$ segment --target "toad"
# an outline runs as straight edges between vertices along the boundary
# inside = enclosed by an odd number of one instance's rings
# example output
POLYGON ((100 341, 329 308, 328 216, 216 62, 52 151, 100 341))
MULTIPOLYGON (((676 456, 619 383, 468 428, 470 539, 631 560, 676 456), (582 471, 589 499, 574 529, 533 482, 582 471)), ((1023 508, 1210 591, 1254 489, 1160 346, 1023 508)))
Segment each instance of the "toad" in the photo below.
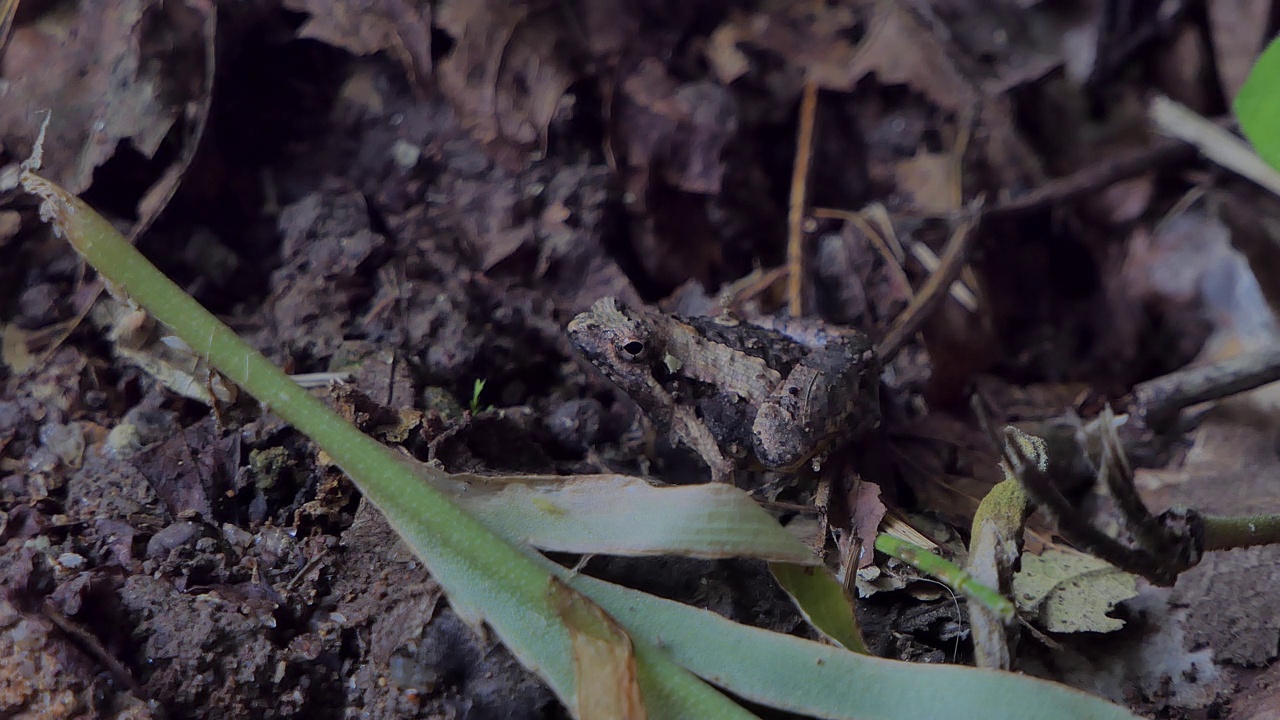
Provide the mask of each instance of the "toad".
POLYGON ((863 332, 830 328, 808 320, 766 319, 754 324, 731 318, 684 318, 641 307, 630 307, 608 296, 572 320, 567 331, 576 348, 639 406, 660 433, 696 452, 710 468, 715 481, 732 482, 735 469, 751 466, 792 473, 834 445, 877 426, 880 418, 878 391, 880 367, 872 342, 863 332))

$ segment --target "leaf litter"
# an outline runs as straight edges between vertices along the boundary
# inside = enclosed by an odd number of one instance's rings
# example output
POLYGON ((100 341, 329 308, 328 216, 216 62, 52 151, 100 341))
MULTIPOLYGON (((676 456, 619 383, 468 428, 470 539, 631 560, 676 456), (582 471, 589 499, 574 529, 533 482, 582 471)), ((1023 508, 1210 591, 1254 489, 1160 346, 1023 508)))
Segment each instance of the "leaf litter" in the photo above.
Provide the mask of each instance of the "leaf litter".
MULTIPOLYGON (((811 207, 857 212, 876 202, 907 246, 941 251, 957 198, 999 203, 1151 141, 1137 95, 1155 88, 1212 117, 1238 86, 1262 39, 1229 28, 1259 28, 1268 3, 1209 2, 1206 18, 1138 11, 1122 22, 1045 3, 1020 3, 1028 19, 1064 30, 1050 42, 1003 6, 982 13, 957 3, 762 4, 730 11, 655 3, 380 2, 220 4, 217 54, 203 2, 20 7, 3 58, 5 163, 23 159, 47 108, 46 171, 141 229, 166 212, 142 240, 185 285, 293 372, 366 368, 354 382, 374 403, 358 413, 415 456, 463 471, 568 474, 620 511, 642 473, 678 482, 694 477, 686 457, 645 432, 634 407, 572 356, 560 327, 603 294, 656 301, 681 286, 754 314, 778 308, 776 285, 734 286, 736 279, 780 263, 795 106, 806 78, 821 86, 811 207), (203 236, 237 260, 215 273, 209 255, 181 253, 203 236), (1149 79, 1115 72, 1168 49, 1149 79), (462 411, 479 379, 492 412, 462 411), (218 125, 202 143, 204 115, 218 125)), ((368 527, 381 523, 308 446, 270 417, 227 396, 215 421, 201 405, 219 394, 198 363, 175 374, 154 364, 159 345, 128 362, 80 329, 61 346, 52 341, 87 308, 88 285, 65 250, 24 223, 7 241, 4 393, 0 400, 0 536, 16 571, 5 571, 4 638, 25 627, 30 657, 69 658, 49 682, 72 709, 95 693, 93 653, 77 658, 31 610, 54 587, 67 599, 100 592, 102 615, 64 599, 61 612, 137 679, 141 692, 107 691, 121 713, 145 694, 179 715, 253 717, 268 708, 284 716, 344 704, 387 717, 480 709, 510 717, 551 708, 548 693, 438 602, 429 578, 368 527), (237 685, 195 673, 207 667, 285 668, 237 685), (86 443, 81 461, 60 451, 67 428, 86 443), (349 676, 324 667, 320 657, 351 660, 349 676)), ((886 442, 842 466, 826 517, 843 555, 868 544, 885 513, 921 512, 963 529, 997 475, 996 454, 960 401, 976 381, 1001 421, 1032 423, 1120 400, 1133 384, 1194 361, 1211 362, 1274 339, 1265 225, 1280 215, 1271 198, 1185 163, 1144 169, 1084 200, 989 223, 968 260, 978 313, 948 303, 888 368, 886 442), (880 492, 847 491, 855 475, 880 492)), ((1155 713, 1213 710, 1241 687, 1240 717, 1262 717, 1267 676, 1251 670, 1275 658, 1268 548, 1212 554, 1168 592, 1138 583, 1139 598, 1086 600, 1062 584, 1036 607, 1051 644, 1024 637, 1022 666, 1155 713)), ((1269 511, 1274 403, 1268 387, 1226 405, 1137 479, 1154 510, 1179 502, 1217 513, 1269 511)), ((928 272, 919 254, 882 253, 832 215, 814 211, 810 239, 846 272, 821 262, 808 279, 824 315, 881 335, 928 272)), ((858 603, 871 645, 903 656, 965 661, 967 629, 949 597, 890 590, 858 603)), ((808 634, 785 595, 750 603, 704 564, 695 571, 721 584, 673 594, 695 602, 717 593, 743 619, 808 634)), ((1023 575, 1062 553, 1052 526, 1032 518, 1023 575)), ((773 511, 812 517, 813 492, 783 483, 762 498, 773 511)), ((698 553, 639 534, 619 532, 594 549, 698 553)), ((662 558, 634 567, 637 583, 670 571, 662 558)), ((964 548, 934 527, 934 548, 964 548)), ((862 552, 846 572, 867 568, 876 555, 862 552)), ((693 485, 673 489, 706 496, 723 490, 693 485)))

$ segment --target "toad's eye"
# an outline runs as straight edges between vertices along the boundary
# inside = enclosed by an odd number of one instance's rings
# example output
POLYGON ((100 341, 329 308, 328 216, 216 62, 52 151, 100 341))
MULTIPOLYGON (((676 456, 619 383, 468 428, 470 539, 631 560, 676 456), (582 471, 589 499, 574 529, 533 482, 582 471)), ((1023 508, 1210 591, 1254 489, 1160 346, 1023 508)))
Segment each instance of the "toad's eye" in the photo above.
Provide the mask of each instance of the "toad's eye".
POLYGON ((646 343, 642 340, 635 338, 630 338, 622 341, 618 347, 622 358, 631 362, 643 360, 648 349, 646 343))

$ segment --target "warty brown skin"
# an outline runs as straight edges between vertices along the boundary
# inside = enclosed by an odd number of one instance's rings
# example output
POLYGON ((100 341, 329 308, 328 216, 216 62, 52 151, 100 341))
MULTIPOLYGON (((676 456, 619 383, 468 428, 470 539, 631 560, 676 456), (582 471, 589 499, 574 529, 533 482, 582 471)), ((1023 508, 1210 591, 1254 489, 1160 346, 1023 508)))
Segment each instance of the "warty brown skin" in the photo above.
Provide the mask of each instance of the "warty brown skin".
POLYGON ((787 320, 776 321, 777 330, 726 318, 681 318, 641 307, 627 307, 613 298, 604 298, 569 324, 568 333, 577 350, 643 409, 658 431, 695 450, 711 468, 714 481, 731 481, 733 470, 754 460, 768 469, 793 471, 833 444, 870 429, 879 423, 878 385, 880 368, 871 341, 862 333, 787 320))

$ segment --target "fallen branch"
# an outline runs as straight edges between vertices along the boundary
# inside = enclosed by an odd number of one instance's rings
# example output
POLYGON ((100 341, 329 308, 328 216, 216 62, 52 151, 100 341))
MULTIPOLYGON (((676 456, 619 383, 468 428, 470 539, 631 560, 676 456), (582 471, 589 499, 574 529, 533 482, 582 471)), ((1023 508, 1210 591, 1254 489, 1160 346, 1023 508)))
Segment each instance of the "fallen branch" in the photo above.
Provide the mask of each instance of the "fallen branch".
POLYGON ((1182 410, 1199 403, 1219 399, 1280 380, 1280 344, 1241 354, 1233 358, 1203 367, 1183 369, 1137 385, 1131 395, 1131 414, 1135 415, 1149 428, 1156 431, 1168 430, 1182 410))

